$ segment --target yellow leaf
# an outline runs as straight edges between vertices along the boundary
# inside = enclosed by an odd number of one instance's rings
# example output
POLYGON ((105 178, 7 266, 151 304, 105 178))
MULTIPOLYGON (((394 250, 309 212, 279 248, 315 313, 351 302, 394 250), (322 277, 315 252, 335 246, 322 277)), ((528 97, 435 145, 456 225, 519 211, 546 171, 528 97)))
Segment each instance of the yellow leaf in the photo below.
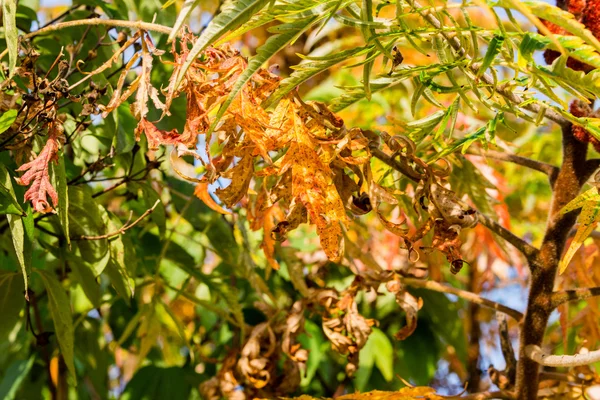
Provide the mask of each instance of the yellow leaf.
MULTIPOLYGON (((589 235, 596 227, 600 221, 600 202, 597 197, 598 195, 596 188, 594 188, 577 197, 579 198, 589 193, 593 190, 594 192, 592 196, 582 204, 578 206, 576 205, 571 206, 569 211, 578 208, 583 207, 579 220, 579 226, 575 235, 565 255, 559 264, 559 274, 563 274, 574 255, 589 235)), ((564 210, 568 208, 577 198, 566 205, 562 212, 569 212, 564 210)))

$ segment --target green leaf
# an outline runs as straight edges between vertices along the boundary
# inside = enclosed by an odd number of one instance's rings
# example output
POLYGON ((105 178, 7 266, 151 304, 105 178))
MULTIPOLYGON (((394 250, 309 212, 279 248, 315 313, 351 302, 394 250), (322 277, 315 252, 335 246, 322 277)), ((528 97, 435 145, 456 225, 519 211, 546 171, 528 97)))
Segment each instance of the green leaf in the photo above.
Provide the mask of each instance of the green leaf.
POLYGON ((192 386, 189 377, 194 375, 193 371, 183 368, 177 367, 163 368, 155 366, 147 366, 142 368, 138 371, 127 385, 121 397, 122 400, 161 400, 165 399, 178 400, 185 400, 190 398, 192 386))
POLYGON ((392 344, 388 337, 379 328, 373 328, 365 345, 360 351, 359 366, 354 383, 355 388, 362 393, 367 387, 372 370, 375 365, 382 375, 386 382, 391 382, 394 377, 394 352, 392 344))
POLYGON ((481 65, 477 73, 477 77, 480 78, 491 65, 498 55, 502 49, 504 43, 505 37, 495 34, 489 44, 481 65))
POLYGON ((0 117, 0 134, 4 132, 8 129, 9 129, 16 119, 18 112, 16 109, 10 109, 3 113, 0 117))
MULTIPOLYGON (((328 48, 328 57, 314 57, 308 56, 304 62, 292 67, 294 70, 290 76, 281 81, 277 89, 273 92, 269 98, 265 100, 262 105, 265 109, 276 103, 287 94, 303 83, 313 77, 337 64, 345 61, 353 57, 359 56, 369 51, 373 47, 358 47, 342 51, 337 51, 337 46, 333 47, 328 44, 321 46, 328 48)), ((320 48, 314 51, 315 54, 320 48)))
POLYGON ((13 75, 18 57, 18 30, 16 24, 16 20, 17 0, 2 0, 2 6, 3 18, 4 34, 8 51, 9 59, 9 76, 13 75))
POLYGON ((214 17, 195 42, 183 66, 177 75, 175 88, 178 88, 181 83, 186 72, 197 57, 212 43, 228 31, 235 29, 243 24, 267 4, 271 0, 230 0, 223 5, 220 13, 215 18, 214 17))
MULTIPOLYGON (((9 223, 14 250, 22 272, 25 286, 25 295, 27 298, 28 285, 29 277, 31 273, 31 262, 33 242, 33 213, 29 204, 28 210, 29 212, 27 216, 23 217, 11 214, 7 214, 7 218, 9 223)), ((8 191, 11 197, 15 198, 14 190, 9 173, 4 165, 0 163, 0 182, 8 191)))
MULTIPOLYGON (((550 22, 558 26, 563 28, 570 33, 580 38, 598 51, 600 51, 600 41, 580 22, 576 20, 572 14, 548 3, 542 1, 528 0, 518 2, 528 9, 534 15, 539 18, 550 22)), ((506 8, 515 8, 512 1, 502 0, 498 4, 506 8)))
MULTIPOLYGON (((75 238, 83 236, 96 236, 106 234, 107 230, 103 217, 103 211, 91 195, 91 189, 87 186, 68 186, 69 208, 69 226, 75 238)), ((94 271, 95 276, 100 275, 106 266, 110 258, 109 248, 107 239, 100 239, 98 240, 81 240, 73 241, 77 246, 81 255, 83 262, 94 271)))
POLYGON ((42 279, 47 292, 49 308, 52 319, 54 323, 55 332, 63 359, 75 385, 77 381, 74 363, 74 331, 69 298, 61 284, 53 274, 47 271, 38 269, 36 271, 42 279))
MULTIPOLYGON (((133 245, 121 235, 110 240, 110 253, 111 257, 104 271, 109 278, 113 286, 119 295, 129 304, 134 293, 135 284, 130 274, 128 264, 133 271, 133 265, 136 261, 131 257, 134 250, 133 245), (125 244, 127 241, 127 247, 125 244)), ((112 215, 107 224, 109 230, 114 231, 118 229, 120 222, 116 216, 112 215)))
MULTIPOLYGON (((163 238, 166 231, 166 218, 164 205, 161 201, 150 215, 151 220, 158 226, 161 238, 162 236, 163 238)), ((142 189, 144 196, 143 198, 145 203, 146 209, 149 209, 153 207, 157 200, 160 200, 158 193, 148 184, 141 184, 142 189)))
POLYGON ((70 248, 69 212, 69 199, 64 156, 64 152, 62 152, 59 157, 57 166, 53 163, 51 164, 53 173, 53 182, 54 186, 57 190, 59 200, 58 207, 58 214, 60 222, 67 244, 70 248))
POLYGON ((71 256, 69 259, 69 266, 75 279, 81 286, 86 296, 94 307, 98 308, 101 303, 101 293, 100 286, 96 280, 93 270, 86 265, 81 259, 71 256))
POLYGON ((24 290, 24 284, 18 273, 10 273, 2 272, 0 275, 0 315, 2 316, 0 319, 0 342, 4 342, 8 339, 7 336, 14 327, 20 318, 19 315, 25 304, 25 300, 23 296, 24 290))
POLYGON ((136 120, 131 113, 128 104, 125 102, 117 108, 116 112, 111 113, 113 117, 115 126, 116 133, 113 140, 113 144, 115 147, 115 151, 117 155, 131 152, 136 143, 134 132, 137 124, 136 120))
POLYGON ((16 395, 23 382, 30 372, 35 360, 35 355, 26 360, 17 360, 10 364, 4 375, 4 377, 0 383, 0 398, 6 400, 12 400, 16 398, 16 395))
POLYGON ((380 330, 374 327, 368 341, 371 341, 374 351, 374 362, 384 378, 387 382, 391 382, 394 378, 393 365, 393 358, 394 354, 393 347, 389 338, 380 330))
POLYGON ((0 214, 12 214, 22 216, 24 215, 24 211, 20 205, 16 200, 14 192, 12 192, 1 183, 0 184, 0 214))

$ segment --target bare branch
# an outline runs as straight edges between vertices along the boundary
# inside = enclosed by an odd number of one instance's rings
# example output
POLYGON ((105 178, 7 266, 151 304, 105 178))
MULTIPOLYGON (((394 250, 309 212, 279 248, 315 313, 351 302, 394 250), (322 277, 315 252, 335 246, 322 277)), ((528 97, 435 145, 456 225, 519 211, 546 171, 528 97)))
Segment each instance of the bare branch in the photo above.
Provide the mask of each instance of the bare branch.
POLYGON ((149 215, 153 212, 160 202, 158 199, 151 208, 147 210, 137 219, 133 222, 129 224, 129 223, 124 224, 121 228, 113 232, 108 233, 103 235, 93 236, 88 236, 84 235, 73 239, 74 240, 97 240, 106 239, 123 234, 129 229, 136 225, 143 219, 149 215))
POLYGON ((411 278, 405 278, 401 281, 411 287, 421 288, 438 292, 452 294, 473 303, 481 305, 504 313, 510 316, 518 322, 520 322, 523 318, 523 314, 516 310, 477 295, 471 292, 455 288, 451 286, 441 284, 437 282, 428 280, 422 280, 411 278))
POLYGON ((479 149, 469 148, 468 154, 513 163, 519 165, 544 173, 549 176, 551 183, 555 180, 560 168, 553 165, 514 154, 510 153, 491 150, 483 151, 479 149))
POLYGON ((504 372, 510 381, 511 385, 514 385, 516 377, 516 370, 517 362, 511 340, 509 335, 507 319, 505 314, 501 313, 497 313, 496 316, 499 325, 500 339, 501 348, 503 355, 505 359, 506 365, 504 372))
POLYGON ((582 354, 570 355, 552 355, 547 353, 538 346, 534 345, 528 345, 525 349, 526 356, 540 365, 552 367, 571 367, 589 365, 594 363, 600 361, 600 350, 597 350, 582 354))
POLYGON ((551 304, 552 308, 556 308, 561 305, 565 303, 570 301, 574 301, 583 300, 591 297, 600 296, 600 287, 592 287, 590 288, 581 288, 566 290, 558 291, 554 292, 551 296, 551 304))
POLYGON ((536 247, 528 243, 524 240, 513 233, 489 217, 479 212, 478 211, 479 222, 486 227, 496 234, 501 237, 520 251, 524 255, 529 259, 537 254, 539 251, 536 247))

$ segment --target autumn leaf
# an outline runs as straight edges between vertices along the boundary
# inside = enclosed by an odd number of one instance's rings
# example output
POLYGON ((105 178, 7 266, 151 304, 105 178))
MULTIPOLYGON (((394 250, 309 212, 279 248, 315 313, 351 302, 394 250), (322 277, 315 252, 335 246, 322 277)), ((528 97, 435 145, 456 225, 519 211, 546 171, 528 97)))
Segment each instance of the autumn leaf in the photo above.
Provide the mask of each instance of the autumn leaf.
POLYGON ((231 183, 225 189, 216 189, 216 194, 228 207, 232 207, 240 201, 247 192, 254 173, 254 159, 251 154, 247 153, 238 161, 238 163, 221 176, 231 179, 231 183))
POLYGON ((47 198, 49 196, 55 208, 58 204, 58 194, 50 182, 49 171, 49 163, 53 161, 57 163, 58 159, 57 154, 60 146, 58 138, 63 132, 63 126, 54 121, 48 124, 48 138, 46 144, 36 158, 30 162, 22 165, 16 170, 19 172, 27 171, 24 175, 16 179, 17 183, 24 186, 32 184, 26 192, 24 197, 25 201, 31 201, 35 211, 42 213, 52 212, 53 208, 50 204, 47 198))
POLYGON ((224 209, 213 199, 208 191, 208 182, 201 182, 195 187, 194 194, 201 200, 210 208, 215 211, 221 214, 228 215, 232 213, 224 209))
POLYGON ((570 202, 561 210, 561 215, 577 209, 582 208, 579 218, 579 225, 575 235, 565 255, 559 264, 559 275, 564 272, 574 255, 581 246, 585 240, 596 227, 600 221, 600 195, 597 188, 594 187, 578 196, 570 202))
POLYGON ((143 117, 139 122, 134 132, 137 141, 139 141, 143 132, 148 140, 148 145, 149 149, 153 150, 157 149, 159 145, 176 144, 180 142, 180 136, 175 129, 167 132, 159 129, 152 123, 143 117))

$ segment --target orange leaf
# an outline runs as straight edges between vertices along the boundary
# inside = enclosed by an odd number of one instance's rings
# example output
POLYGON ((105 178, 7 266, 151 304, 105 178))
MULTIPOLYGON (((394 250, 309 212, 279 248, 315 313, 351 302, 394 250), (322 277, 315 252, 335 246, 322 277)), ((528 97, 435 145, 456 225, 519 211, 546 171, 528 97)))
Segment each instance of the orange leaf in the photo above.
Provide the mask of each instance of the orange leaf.
POLYGON ((208 182, 201 182, 195 187, 194 194, 205 203, 208 207, 217 212, 226 215, 231 214, 230 212, 224 209, 218 204, 212 198, 208 191, 208 182))

